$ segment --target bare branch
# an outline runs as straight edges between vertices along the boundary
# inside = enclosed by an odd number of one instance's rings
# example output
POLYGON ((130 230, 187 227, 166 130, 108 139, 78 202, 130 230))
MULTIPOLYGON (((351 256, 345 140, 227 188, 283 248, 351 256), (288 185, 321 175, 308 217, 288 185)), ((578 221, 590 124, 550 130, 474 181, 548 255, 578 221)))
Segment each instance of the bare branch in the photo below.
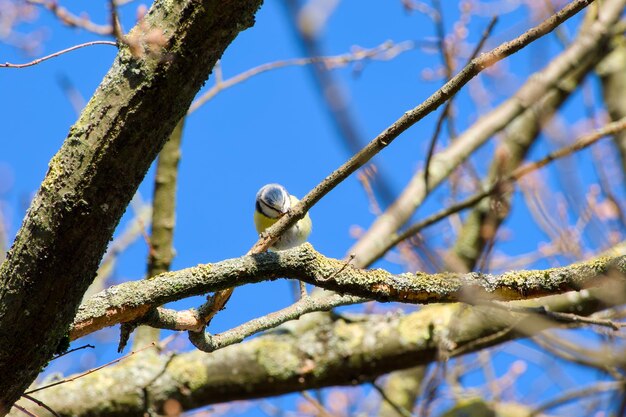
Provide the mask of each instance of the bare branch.
POLYGON ((113 34, 113 29, 111 25, 100 25, 93 22, 86 17, 82 17, 72 14, 65 8, 59 5, 56 0, 26 0, 29 4, 39 5, 44 7, 54 14, 59 21, 68 26, 73 27, 80 28, 99 35, 109 35, 113 34))
POLYGON ((531 417, 534 417, 545 411, 562 405, 582 397, 584 397, 601 394, 610 391, 624 390, 624 382, 596 382, 595 384, 586 387, 574 389, 558 397, 544 403, 535 408, 531 414, 531 417))
POLYGON ((126 355, 111 361, 103 365, 88 370, 82 373, 42 386, 32 389, 25 391, 24 395, 32 394, 52 387, 70 382, 88 375, 126 359, 138 353, 155 346, 155 342, 151 344, 138 350, 133 351, 126 355))
POLYGON ((82 48, 95 45, 106 45, 117 46, 116 42, 112 41, 92 41, 77 45, 76 45, 43 57, 39 58, 27 63, 22 64, 4 63, 0 63, 0 68, 23 68, 33 66, 38 64, 44 61, 54 58, 69 52, 82 48))
POLYGON ((339 68, 347 65, 351 63, 369 59, 390 59, 389 56, 393 57, 414 48, 413 42, 407 41, 395 44, 389 41, 370 49, 359 49, 354 52, 350 53, 333 56, 320 56, 305 58, 298 58, 272 62, 260 65, 230 78, 225 80, 216 77, 215 85, 203 94, 192 103, 187 113, 188 115, 194 112, 204 104, 212 99, 219 93, 235 85, 245 81, 259 74, 281 68, 292 66, 302 66, 312 64, 317 64, 322 65, 328 68, 339 68))
POLYGON ((340 306, 359 303, 367 301, 367 299, 348 295, 331 294, 327 296, 315 297, 307 296, 303 297, 295 303, 286 308, 259 318, 251 320, 237 327, 217 335, 212 335, 202 332, 198 333, 193 331, 189 332, 190 341, 200 350, 206 352, 211 352, 224 347, 241 342, 248 337, 266 330, 268 330, 288 321, 296 319, 310 312, 329 311, 334 308, 340 306))

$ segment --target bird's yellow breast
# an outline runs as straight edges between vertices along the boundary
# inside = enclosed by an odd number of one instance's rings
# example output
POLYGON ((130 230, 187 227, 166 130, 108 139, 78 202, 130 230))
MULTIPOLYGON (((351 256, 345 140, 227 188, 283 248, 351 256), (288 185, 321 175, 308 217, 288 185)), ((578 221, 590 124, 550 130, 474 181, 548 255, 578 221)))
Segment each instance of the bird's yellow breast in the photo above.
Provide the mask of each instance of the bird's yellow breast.
POLYGON ((259 234, 261 233, 274 224, 279 220, 277 219, 273 219, 266 216, 262 214, 255 210, 254 215, 254 221, 256 229, 259 234))

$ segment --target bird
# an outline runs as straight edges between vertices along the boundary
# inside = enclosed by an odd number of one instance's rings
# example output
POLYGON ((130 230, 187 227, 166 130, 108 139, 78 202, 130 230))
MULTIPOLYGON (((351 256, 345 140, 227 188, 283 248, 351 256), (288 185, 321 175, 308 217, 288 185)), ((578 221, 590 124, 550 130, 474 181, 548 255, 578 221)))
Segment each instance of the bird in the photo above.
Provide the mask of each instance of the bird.
MULTIPOLYGON (((289 212, 292 207, 300 201, 294 196, 289 194, 284 186, 274 183, 264 185, 257 193, 256 198, 256 205, 254 215, 254 221, 257 232, 261 234, 268 228, 278 221, 282 216, 289 212)), ((304 218, 300 219, 297 223, 284 232, 270 249, 279 251, 296 247, 306 242, 312 230, 312 222, 308 212, 304 218)))

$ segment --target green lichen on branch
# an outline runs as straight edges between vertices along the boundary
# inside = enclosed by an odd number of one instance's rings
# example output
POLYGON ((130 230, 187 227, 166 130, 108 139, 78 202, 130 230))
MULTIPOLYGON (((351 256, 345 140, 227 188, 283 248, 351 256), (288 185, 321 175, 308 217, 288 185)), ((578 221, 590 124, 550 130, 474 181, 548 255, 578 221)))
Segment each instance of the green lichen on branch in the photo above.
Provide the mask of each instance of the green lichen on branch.
MULTIPOLYGON (((311 314, 285 324, 273 332, 252 340, 207 354, 199 351, 182 353, 172 358, 146 351, 116 365, 108 367, 67 384, 38 392, 38 398, 63 416, 105 415, 112 416, 139 415, 145 410, 147 397, 150 409, 159 410, 167 399, 175 399, 185 411, 211 404, 271 396, 309 389, 340 385, 351 385, 372 380, 391 371, 431 363, 443 347, 439 340, 445 335, 450 356, 471 352, 506 341, 535 334, 559 323, 531 313, 519 313, 486 306, 461 308, 459 304, 440 304, 427 306, 410 314, 391 314, 375 315, 349 320, 320 313, 311 314), (146 381, 152 380, 156 374, 159 378, 146 388, 146 381)), ((539 299, 511 302, 509 307, 530 308, 543 307, 547 310, 587 315, 602 309, 608 294, 619 292, 612 288, 599 288, 579 293, 571 293, 539 299)), ((35 409, 29 403, 29 409, 41 417, 49 415, 45 410, 35 409)), ((625 294, 622 290, 617 302, 623 303, 625 294)))
POLYGON ((148 309, 193 295, 198 295, 246 284, 285 277, 295 278, 328 290, 383 302, 396 301, 418 304, 464 301, 473 303, 484 299, 515 300, 538 297, 602 285, 606 279, 623 283, 626 270, 626 257, 604 257, 564 267, 545 270, 514 271, 498 275, 473 273, 466 274, 444 273, 439 274, 409 273, 396 275, 381 269, 370 270, 358 269, 340 260, 325 257, 308 243, 293 249, 279 252, 267 252, 162 274, 150 280, 123 283, 93 296, 81 306, 75 320, 71 335, 75 339, 103 327, 141 317, 148 309))

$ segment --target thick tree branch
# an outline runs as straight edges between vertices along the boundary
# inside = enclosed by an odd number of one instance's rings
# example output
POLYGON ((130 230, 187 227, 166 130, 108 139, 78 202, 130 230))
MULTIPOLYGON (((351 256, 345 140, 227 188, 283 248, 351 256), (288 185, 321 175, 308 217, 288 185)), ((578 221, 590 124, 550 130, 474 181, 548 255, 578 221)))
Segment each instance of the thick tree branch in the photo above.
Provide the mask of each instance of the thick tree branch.
POLYGON ((146 51, 123 45, 109 72, 71 130, 61 149, 49 164, 49 171, 33 201, 17 237, 0 270, 0 415, 4 414, 50 358, 72 322, 83 294, 95 275, 100 260, 119 220, 149 166, 226 48, 239 32, 251 26, 261 0, 202 1, 188 0, 157 0, 142 21, 128 35, 135 45, 142 45, 146 29, 153 39, 155 30, 160 34, 160 46, 146 42, 146 51), (45 317, 54 317, 41 325, 45 317))
MULTIPOLYGON (((171 357, 146 351, 113 367, 106 368, 65 385, 38 392, 34 396, 64 416, 116 416, 141 415, 147 407, 158 411, 166 399, 175 399, 186 410, 221 402, 264 397, 315 388, 337 385, 351 385, 368 381, 394 370, 427 364, 437 359, 444 338, 452 356, 470 352, 557 326, 555 322, 524 313, 513 313, 485 306, 467 308, 457 304, 428 306, 413 314, 369 316, 354 320, 334 319, 324 314, 311 314, 289 323, 270 334, 208 354, 196 350, 171 357)), ((604 308, 608 296, 614 303, 624 302, 624 288, 602 288, 527 301, 511 302, 512 306, 519 308, 544 306, 551 311, 569 312, 587 315, 604 308)), ((45 410, 33 410, 41 417, 48 415, 45 410)))
POLYGON ((463 300, 472 301, 483 299, 513 300, 536 297, 601 285, 609 274, 613 273, 618 281, 623 281, 622 274, 626 274, 626 257, 602 257, 594 260, 560 268, 532 271, 516 271, 498 275, 474 273, 464 274, 443 273, 439 274, 409 273, 395 275, 381 269, 371 270, 358 269, 340 260, 327 258, 317 252, 307 243, 293 249, 279 252, 267 252, 195 267, 159 275, 150 280, 123 283, 97 294, 81 305, 70 333, 70 339, 76 339, 101 328, 140 317, 151 308, 186 297, 239 286, 244 284, 286 277, 301 280, 325 289, 384 302, 393 301, 412 303, 450 302, 463 300))

